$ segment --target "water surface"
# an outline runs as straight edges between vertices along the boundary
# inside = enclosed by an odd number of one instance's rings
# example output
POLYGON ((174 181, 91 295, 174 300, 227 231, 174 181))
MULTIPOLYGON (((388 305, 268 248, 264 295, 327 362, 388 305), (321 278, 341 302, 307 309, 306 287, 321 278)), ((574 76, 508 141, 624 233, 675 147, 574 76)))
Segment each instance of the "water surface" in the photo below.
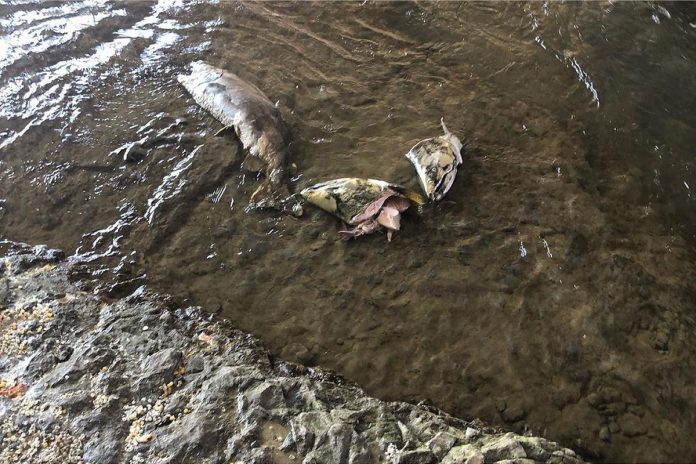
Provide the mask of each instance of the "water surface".
POLYGON ((607 461, 693 461, 696 400, 694 269, 694 148, 696 144, 696 12, 692 4, 616 3, 221 3, 92 1, 57 3, 0 0, 0 237, 64 248, 104 290, 126 292, 145 282, 192 304, 199 304, 262 338, 274 352, 287 359, 335 369, 380 398, 429 402, 462 417, 476 417, 515 430, 542 433, 595 459, 607 461), (198 58, 234 72, 260 87, 279 107, 292 133, 293 190, 333 177, 368 176, 417 186, 412 169, 403 156, 418 140, 440 134, 439 119, 468 143, 460 173, 446 200, 404 220, 402 230, 391 244, 381 235, 343 242, 336 219, 310 208, 302 219, 245 209, 258 181, 240 170, 242 155, 233 136, 214 137, 221 125, 196 105, 175 78, 198 58))

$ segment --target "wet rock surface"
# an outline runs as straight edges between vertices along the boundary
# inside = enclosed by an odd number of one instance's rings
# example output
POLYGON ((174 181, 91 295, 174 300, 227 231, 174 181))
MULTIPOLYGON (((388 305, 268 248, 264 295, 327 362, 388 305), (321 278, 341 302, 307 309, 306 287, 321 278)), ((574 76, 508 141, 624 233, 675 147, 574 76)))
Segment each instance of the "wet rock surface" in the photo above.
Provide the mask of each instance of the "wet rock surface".
POLYGON ((353 384, 332 372, 275 360, 257 339, 211 318, 195 307, 179 308, 168 299, 141 288, 125 298, 108 301, 71 282, 69 265, 60 262, 60 251, 19 246, 0 262, 0 463, 30 462, 35 463, 170 463, 187 462, 228 463, 437 463, 539 462, 578 463, 583 460, 573 452, 545 439, 502 432, 479 423, 462 421, 432 408, 371 398, 353 384))

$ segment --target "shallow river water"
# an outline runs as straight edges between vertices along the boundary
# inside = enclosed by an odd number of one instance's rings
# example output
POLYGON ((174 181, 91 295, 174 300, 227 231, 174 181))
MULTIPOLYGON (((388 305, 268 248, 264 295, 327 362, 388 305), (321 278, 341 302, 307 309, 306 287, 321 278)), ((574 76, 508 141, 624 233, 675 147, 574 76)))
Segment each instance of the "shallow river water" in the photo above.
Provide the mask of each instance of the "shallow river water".
POLYGON ((687 3, 319 3, 145 2, 0 0, 0 238, 64 248, 103 292, 126 293, 145 282, 190 304, 199 304, 263 339, 273 352, 286 359, 334 369, 383 399, 425 401, 465 418, 476 417, 513 430, 541 433, 600 461, 696 461, 696 270, 694 266, 696 169, 696 5, 687 3), (214 137, 221 124, 194 103, 175 77, 198 59, 232 71, 261 88, 278 106, 292 134, 293 190, 334 177, 365 176, 418 185, 404 155, 416 141, 440 134, 439 117, 467 144, 460 174, 445 200, 403 220, 403 229, 390 244, 382 234, 345 242, 338 237, 339 221, 308 206, 300 218, 245 209, 258 180, 240 170, 242 155, 233 136, 214 137))

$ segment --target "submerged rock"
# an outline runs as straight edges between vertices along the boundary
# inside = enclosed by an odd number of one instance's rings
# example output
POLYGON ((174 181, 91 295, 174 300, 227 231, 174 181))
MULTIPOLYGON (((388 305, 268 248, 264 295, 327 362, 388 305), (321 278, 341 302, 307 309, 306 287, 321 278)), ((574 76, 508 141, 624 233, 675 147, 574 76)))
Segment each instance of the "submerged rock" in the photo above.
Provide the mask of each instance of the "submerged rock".
POLYGON ((385 462, 394 463, 581 462, 574 452, 544 439, 502 433, 479 423, 462 421, 437 410, 400 402, 388 403, 372 398, 337 374, 273 359, 259 341, 224 322, 211 320, 197 308, 173 308, 171 301, 140 288, 131 296, 117 301, 104 301, 69 282, 70 266, 56 261, 61 254, 29 247, 0 260, 0 288, 4 289, 0 310, 0 393, 0 448, 0 463, 226 463, 231 462, 364 463, 385 462))

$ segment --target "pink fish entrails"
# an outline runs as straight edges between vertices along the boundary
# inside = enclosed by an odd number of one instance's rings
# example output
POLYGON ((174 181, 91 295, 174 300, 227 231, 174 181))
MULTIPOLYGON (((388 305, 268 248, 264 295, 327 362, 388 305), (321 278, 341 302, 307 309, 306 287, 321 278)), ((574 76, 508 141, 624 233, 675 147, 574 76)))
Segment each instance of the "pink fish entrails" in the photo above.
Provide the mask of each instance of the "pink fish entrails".
POLYGON ((356 237, 371 234, 383 228, 387 229, 387 235, 388 241, 391 241, 393 232, 400 230, 400 223, 401 213, 405 212, 410 206, 409 200, 403 196, 391 190, 387 190, 379 197, 367 206, 363 212, 353 217, 349 223, 354 228, 339 231, 340 234, 350 237, 356 237))

